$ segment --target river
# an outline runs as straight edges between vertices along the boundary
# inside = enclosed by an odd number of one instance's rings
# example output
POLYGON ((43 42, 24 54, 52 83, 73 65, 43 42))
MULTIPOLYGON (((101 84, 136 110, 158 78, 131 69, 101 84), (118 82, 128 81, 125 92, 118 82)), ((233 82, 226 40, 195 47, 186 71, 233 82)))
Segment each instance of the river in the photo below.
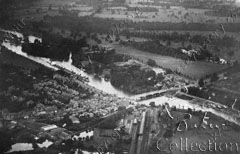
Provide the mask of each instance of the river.
MULTIPOLYGON (((22 51, 22 46, 20 45, 15 45, 11 43, 7 40, 3 40, 5 41, 1 44, 4 46, 8 49, 17 54, 25 57, 32 60, 45 66, 53 69, 58 70, 59 67, 64 68, 82 76, 87 77, 89 80, 88 84, 93 87, 98 89, 104 92, 115 95, 119 97, 126 97, 128 98, 133 95, 128 93, 114 87, 110 82, 111 81, 106 81, 102 78, 96 78, 93 74, 89 74, 78 68, 73 65, 72 64, 72 56, 70 53, 68 61, 52 61, 48 58, 37 57, 31 56, 23 52, 22 51)), ((23 35, 21 33, 9 31, 7 30, 0 30, 1 31, 11 33, 14 35, 15 35, 20 38, 23 38, 23 35)), ((33 43, 36 40, 34 39, 38 39, 41 43, 42 39, 34 36, 29 36, 29 42, 33 43)), ((156 73, 160 73, 164 72, 164 70, 160 68, 152 68, 156 73)))
MULTIPOLYGON (((78 68, 73 65, 72 64, 72 57, 71 53, 69 56, 69 60, 60 62, 61 61, 52 61, 48 58, 37 57, 31 56, 27 54, 22 51, 22 46, 20 45, 15 45, 11 43, 7 40, 4 40, 2 44, 4 46, 8 49, 17 54, 27 58, 43 65, 49 68, 51 68, 55 70, 58 70, 59 67, 64 68, 82 76, 87 77, 89 80, 88 84, 91 86, 96 88, 104 92, 115 95, 119 97, 130 97, 131 95, 118 89, 111 85, 110 81, 106 81, 102 78, 98 79, 92 74, 89 74, 78 68)), ((0 30, 2 31, 14 34, 15 35, 22 38, 23 36, 21 33, 8 31, 4 30, 0 30)), ((41 41, 41 38, 38 38, 33 36, 29 36, 29 40, 30 42, 34 42, 35 39, 37 39, 41 41)), ((160 72, 158 69, 154 69, 157 73, 157 71, 160 72)))
POLYGON ((70 60, 61 62, 59 61, 54 61, 50 63, 56 66, 64 68, 73 72, 89 79, 88 85, 89 85, 100 90, 110 94, 113 94, 120 97, 130 97, 131 95, 116 88, 109 82, 111 81, 106 81, 102 78, 95 78, 93 74, 89 74, 78 68, 73 65, 72 64, 72 54, 69 55, 69 59, 70 60))

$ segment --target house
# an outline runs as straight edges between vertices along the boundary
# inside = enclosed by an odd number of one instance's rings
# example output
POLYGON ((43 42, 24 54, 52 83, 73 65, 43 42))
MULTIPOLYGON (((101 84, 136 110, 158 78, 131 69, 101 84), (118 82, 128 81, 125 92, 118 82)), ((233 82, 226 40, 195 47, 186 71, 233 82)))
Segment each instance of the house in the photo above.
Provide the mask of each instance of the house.
POLYGON ((187 55, 191 57, 192 56, 195 54, 199 54, 199 52, 195 50, 188 50, 188 51, 184 49, 181 49, 181 51, 182 53, 187 55))
POLYGON ((103 76, 106 77, 110 77, 110 76, 111 72, 110 74, 111 70, 112 69, 104 69, 102 73, 103 76))
POLYGON ((45 126, 41 127, 41 128, 43 131, 47 131, 52 130, 58 128, 56 125, 49 125, 45 126))
POLYGON ((120 138, 120 134, 118 133, 119 132, 111 129, 105 129, 95 128, 94 131, 94 136, 93 134, 94 138, 117 138, 115 139, 120 138))
POLYGON ((69 104, 74 108, 78 108, 78 102, 72 99, 71 99, 69 104))
POLYGON ((219 58, 220 64, 227 64, 227 61, 223 59, 220 58, 220 60, 219 58))
POLYGON ((73 116, 69 116, 69 118, 72 122, 74 124, 79 124, 80 123, 79 119, 72 115, 73 116))
POLYGON ((81 62, 82 67, 86 67, 91 63, 88 61, 81 61, 81 62))

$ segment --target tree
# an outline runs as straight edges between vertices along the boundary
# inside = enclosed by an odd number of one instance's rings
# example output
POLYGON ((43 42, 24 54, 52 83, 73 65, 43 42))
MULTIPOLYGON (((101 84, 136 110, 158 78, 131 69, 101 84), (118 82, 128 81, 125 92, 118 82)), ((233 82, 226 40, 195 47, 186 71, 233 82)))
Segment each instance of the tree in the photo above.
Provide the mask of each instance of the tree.
POLYGON ((167 46, 171 46, 171 41, 169 40, 167 40, 167 46))
POLYGON ((191 114, 184 114, 184 119, 190 119, 191 118, 191 114))
POLYGON ((188 108, 188 113, 190 114, 194 113, 193 112, 191 108, 188 108))
POLYGON ((25 43, 29 43, 29 39, 27 35, 23 35, 23 40, 25 43))
POLYGON ((201 87, 205 86, 204 85, 204 80, 202 78, 198 81, 198 85, 201 87))
POLYGON ((201 94, 201 92, 199 88, 195 87, 188 87, 188 94, 196 96, 200 96, 201 94))
POLYGON ((52 10, 52 4, 50 4, 48 8, 48 10, 52 10))
POLYGON ((147 64, 151 66, 156 66, 157 65, 156 61, 152 59, 148 59, 147 64))
POLYGON ((229 57, 232 57, 234 55, 234 51, 229 51, 228 54, 229 57))
POLYGON ((188 44, 187 50, 192 50, 193 49, 191 43, 189 46, 188 44))
POLYGON ((86 136, 86 141, 89 141, 90 140, 89 136, 86 136))
POLYGON ((118 109, 118 111, 121 111, 126 109, 126 107, 124 106, 119 106, 118 109))
POLYGON ((185 40, 182 40, 181 45, 182 43, 182 47, 185 47, 185 40))
POLYGON ((0 132, 1 137, 0 140, 0 144, 1 142, 0 147, 0 153, 4 153, 10 150, 11 148, 12 143, 13 145, 13 141, 11 139, 11 135, 7 133, 3 132, 0 132))
POLYGON ((213 73, 215 74, 211 75, 210 81, 213 82, 217 81, 218 80, 218 76, 217 73, 213 73))
POLYGON ((173 73, 170 69, 166 69, 166 74, 172 74, 173 73))
POLYGON ((155 102, 153 101, 152 103, 151 101, 149 105, 152 107, 155 107, 155 102))

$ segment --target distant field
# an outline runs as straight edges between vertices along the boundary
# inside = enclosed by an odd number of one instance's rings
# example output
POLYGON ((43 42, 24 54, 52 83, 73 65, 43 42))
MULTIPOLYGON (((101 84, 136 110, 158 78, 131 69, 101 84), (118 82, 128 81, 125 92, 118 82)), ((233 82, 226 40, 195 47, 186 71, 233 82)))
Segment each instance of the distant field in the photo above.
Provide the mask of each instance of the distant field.
MULTIPOLYGON (((240 22, 240 18, 239 17, 233 20, 228 14, 224 16, 212 16, 205 12, 209 12, 212 10, 204 9, 186 9, 182 7, 171 7, 170 9, 166 9, 159 6, 149 6, 152 7, 157 11, 148 11, 150 12, 142 11, 135 11, 129 10, 131 11, 123 10, 116 10, 114 14, 113 12, 109 10, 105 10, 95 15, 96 17, 105 18, 124 19, 128 19, 137 22, 143 21, 156 22, 163 22, 182 23, 182 22, 189 23, 224 23, 233 22, 238 23, 240 22)), ((130 7, 135 7, 148 8, 148 6, 134 5, 130 7)))
POLYGON ((206 76, 207 74, 211 74, 215 72, 219 71, 229 66, 225 65, 223 65, 201 61, 194 62, 189 64, 185 64, 183 60, 171 57, 165 56, 160 55, 146 52, 134 49, 130 47, 126 47, 119 45, 115 44, 113 45, 112 45, 116 50, 117 53, 126 54, 140 59, 144 61, 142 62, 148 62, 146 61, 150 58, 156 61, 158 65, 163 67, 164 68, 168 68, 172 70, 177 70, 186 75, 196 78, 200 78, 206 76))
POLYGON ((37 2, 36 1, 35 6, 42 7, 47 6, 51 5, 50 4, 54 6, 57 6, 70 4, 74 2, 78 2, 80 0, 42 0, 37 2))
MULTIPOLYGON (((236 47, 230 46, 232 47, 220 47, 219 50, 219 54, 218 52, 217 55, 226 60, 230 60, 228 61, 235 60, 239 60, 240 56, 240 49, 236 47), (234 55, 230 56, 227 54, 231 51, 234 51, 234 55)), ((160 31, 155 31, 153 32, 157 34, 160 33, 172 33, 176 32, 179 34, 183 34, 188 33, 192 36, 197 35, 207 36, 206 37, 214 33, 211 31, 197 31, 179 30, 168 30, 170 31, 164 30, 158 30, 160 31)), ((219 36, 222 38, 226 36, 235 38, 236 40, 240 41, 240 32, 226 32, 225 34, 221 33, 219 33, 219 36)), ((191 43, 186 41, 185 43, 185 47, 186 47, 190 44, 196 50, 200 48, 202 46, 200 45, 195 43, 191 43)), ((171 47, 177 48, 182 47, 182 43, 180 42, 175 43, 177 42, 172 41, 171 43, 171 47)), ((166 41, 161 41, 162 44, 166 44, 166 41)), ((149 32, 151 35, 152 31, 145 31, 143 32, 149 32)), ((212 52, 212 54, 216 54, 217 53, 212 52)))
POLYGON ((224 80, 220 80, 216 82, 214 87, 224 91, 229 92, 231 93, 240 95, 240 72, 236 72, 234 73, 227 77, 228 78, 224 80))

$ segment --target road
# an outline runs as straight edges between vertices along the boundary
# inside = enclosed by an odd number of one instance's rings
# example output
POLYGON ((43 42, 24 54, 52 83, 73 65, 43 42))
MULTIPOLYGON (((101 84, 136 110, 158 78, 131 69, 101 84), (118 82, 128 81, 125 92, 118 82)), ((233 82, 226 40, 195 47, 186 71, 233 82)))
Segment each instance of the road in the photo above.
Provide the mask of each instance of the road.
POLYGON ((135 154, 136 152, 137 138, 138 125, 137 124, 133 126, 132 131, 132 138, 131 145, 130 149, 129 154, 135 154))
POLYGON ((129 98, 137 100, 141 98, 139 97, 146 97, 148 95, 152 95, 157 93, 161 93, 173 91, 177 91, 181 89, 182 88, 174 88, 170 89, 158 90, 145 93, 132 96, 129 98))
POLYGON ((151 112, 147 111, 146 116, 145 127, 144 132, 142 137, 143 137, 141 145, 142 146, 137 148, 141 148, 141 150, 140 154, 147 154, 148 152, 149 144, 148 146, 149 140, 149 136, 151 128, 151 124, 150 113, 151 112))
POLYGON ((203 105, 207 103, 213 104, 218 107, 225 108, 225 109, 229 107, 227 106, 222 104, 209 100, 195 96, 191 95, 181 92, 179 92, 179 94, 187 96, 195 99, 200 100, 206 103, 203 104, 203 105))

